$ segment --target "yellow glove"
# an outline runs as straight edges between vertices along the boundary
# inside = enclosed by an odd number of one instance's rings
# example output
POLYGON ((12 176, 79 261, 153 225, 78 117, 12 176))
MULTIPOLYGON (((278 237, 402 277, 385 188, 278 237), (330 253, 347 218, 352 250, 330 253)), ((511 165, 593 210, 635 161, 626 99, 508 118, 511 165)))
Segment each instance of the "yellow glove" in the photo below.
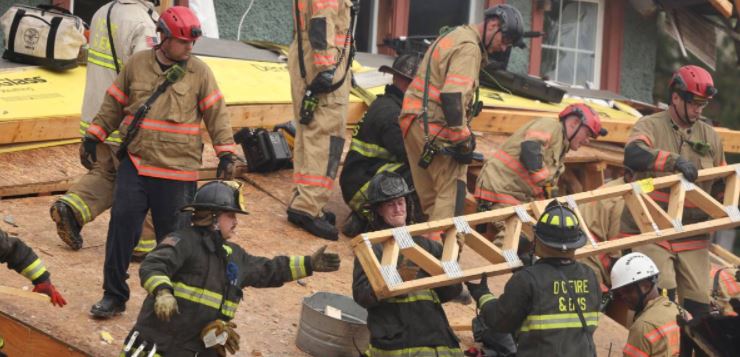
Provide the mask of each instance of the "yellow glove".
POLYGON ((169 322, 171 318, 176 312, 179 314, 179 311, 176 299, 168 289, 162 289, 158 291, 155 301, 154 308, 155 314, 157 318, 165 322, 169 322))

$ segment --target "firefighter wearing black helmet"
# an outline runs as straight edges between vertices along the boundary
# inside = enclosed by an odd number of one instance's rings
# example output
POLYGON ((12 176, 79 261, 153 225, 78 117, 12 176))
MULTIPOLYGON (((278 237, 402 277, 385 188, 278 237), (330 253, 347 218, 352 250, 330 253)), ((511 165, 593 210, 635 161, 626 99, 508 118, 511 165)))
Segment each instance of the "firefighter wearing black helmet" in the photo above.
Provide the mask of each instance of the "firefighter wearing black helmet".
POLYGON ((574 251, 585 244, 587 239, 573 211, 554 200, 547 207, 535 227, 534 253, 540 258, 537 262, 514 273, 507 283, 501 296, 497 298, 489 291, 485 276, 479 284, 465 283, 478 304, 481 318, 487 327, 496 332, 514 333, 517 341, 517 356, 596 356, 593 335, 598 323, 601 293, 595 274, 590 268, 574 260, 574 251))
POLYGON ((280 256, 270 259, 251 255, 237 244, 228 240, 235 235, 234 230, 237 224, 236 214, 246 214, 240 183, 233 181, 215 181, 202 186, 196 194, 193 202, 182 209, 193 211, 192 226, 170 233, 146 258, 140 266, 140 281, 148 293, 135 325, 124 343, 125 354, 130 355, 143 346, 142 351, 150 352, 156 344, 156 353, 168 356, 225 356, 227 351, 233 354, 239 347, 239 337, 235 330, 236 326, 231 322, 243 297, 242 290, 247 287, 265 288, 282 286, 286 282, 309 276, 314 272, 337 271, 340 262, 337 254, 324 253, 325 245, 309 256, 280 256), (225 341, 218 341, 218 337, 224 333, 228 336, 225 341))
MULTIPOLYGON (((426 289, 395 297, 384 299, 377 298, 359 261, 355 259, 353 276, 353 296, 356 302, 368 310, 367 324, 370 334, 370 346, 363 356, 376 357, 419 356, 462 357, 457 338, 452 332, 441 304, 457 297, 462 290, 462 283, 431 289, 426 289)), ((386 171, 373 176, 368 189, 369 208, 372 213, 371 228, 375 230, 400 227, 406 224, 408 215, 407 209, 413 200, 407 198, 414 190, 409 188, 401 175, 386 171)), ((396 267, 399 277, 406 281, 428 275, 412 262, 400 256, 396 267)), ((439 259, 442 254, 442 247, 439 243, 417 236, 412 238, 415 243, 439 259)), ((375 244, 372 249, 379 259, 383 250, 382 244, 375 244)))

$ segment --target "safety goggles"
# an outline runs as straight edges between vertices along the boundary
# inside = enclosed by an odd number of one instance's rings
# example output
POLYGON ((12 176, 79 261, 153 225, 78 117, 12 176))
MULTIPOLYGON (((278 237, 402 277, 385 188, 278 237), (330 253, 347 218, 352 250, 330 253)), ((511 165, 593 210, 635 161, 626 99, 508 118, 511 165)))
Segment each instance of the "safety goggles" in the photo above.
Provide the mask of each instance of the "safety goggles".
POLYGON ((226 185, 233 189, 235 193, 235 202, 237 202, 239 209, 246 212, 246 209, 243 191, 243 184, 238 181, 228 180, 230 181, 221 181, 226 185))
MULTIPOLYGON (((683 92, 679 92, 679 95, 684 102, 688 105, 702 109, 706 107, 711 101, 710 99, 711 95, 707 97, 703 97, 695 95, 693 93, 685 91, 681 91, 683 92)), ((712 89, 716 92, 713 87, 707 87, 712 89)))

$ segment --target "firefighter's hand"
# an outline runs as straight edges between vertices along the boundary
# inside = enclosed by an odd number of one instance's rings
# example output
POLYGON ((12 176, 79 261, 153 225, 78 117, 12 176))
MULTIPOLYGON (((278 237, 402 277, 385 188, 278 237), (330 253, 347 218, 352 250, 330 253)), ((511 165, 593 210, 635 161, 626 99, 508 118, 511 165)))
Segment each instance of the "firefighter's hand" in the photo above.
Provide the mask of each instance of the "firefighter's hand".
POLYGON ((696 166, 691 162, 687 160, 682 157, 679 157, 675 164, 675 171, 682 173, 685 179, 693 183, 698 177, 698 172, 696 166))
POLYGON ((235 331, 236 327, 236 324, 232 322, 227 322, 224 328, 228 335, 228 337, 224 346, 227 351, 232 355, 236 353, 240 349, 239 345, 240 335, 235 331))
POLYGON ((487 277, 485 274, 481 277, 481 281, 478 284, 470 282, 465 282, 465 286, 466 285, 471 295, 477 303, 482 296, 486 294, 491 294, 487 284, 487 277))
POLYGON ((165 322, 169 322, 171 318, 175 313, 179 314, 179 310, 176 299, 172 294, 170 290, 166 289, 159 290, 155 299, 154 310, 156 315, 158 319, 165 322))
POLYGON ((340 259, 338 254, 334 253, 326 253, 324 252, 327 247, 328 246, 324 245, 311 255, 311 263, 312 271, 317 272, 330 272, 337 271, 340 266, 340 259))
POLYGON ((403 281, 410 281, 416 279, 421 268, 412 263, 410 264, 403 264, 397 268, 398 273, 403 281))
POLYGON ((56 306, 62 307, 67 304, 66 300, 63 297, 56 289, 54 285, 52 284, 50 280, 47 280, 42 282, 35 285, 33 291, 33 292, 40 293, 47 295, 51 298, 51 303, 56 306))
POLYGON ((216 174, 217 178, 226 180, 230 180, 234 178, 237 158, 235 154, 227 152, 223 154, 219 157, 219 162, 216 174))
POLYGON ((316 93, 326 93, 330 92, 333 83, 334 75, 334 70, 326 70, 318 73, 311 83, 309 89, 316 93))
POLYGON ((98 139, 89 136, 85 136, 80 147, 79 153, 80 157, 80 161, 83 166, 84 167, 89 170, 93 169, 93 164, 97 161, 97 157, 96 152, 97 144, 101 142, 97 140, 98 139))
POLYGON ((476 143, 475 136, 471 135, 469 139, 457 144, 452 147, 452 157, 459 163, 464 164, 468 164, 472 163, 474 155, 474 151, 476 147, 476 143))

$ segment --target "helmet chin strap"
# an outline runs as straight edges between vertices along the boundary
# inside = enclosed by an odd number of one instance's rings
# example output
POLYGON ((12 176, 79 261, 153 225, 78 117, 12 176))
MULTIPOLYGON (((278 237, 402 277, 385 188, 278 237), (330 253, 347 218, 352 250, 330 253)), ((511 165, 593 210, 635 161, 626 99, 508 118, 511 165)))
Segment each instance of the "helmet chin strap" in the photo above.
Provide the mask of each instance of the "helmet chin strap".
POLYGON ((680 115, 678 110, 675 105, 676 104, 672 105, 674 113, 680 121, 689 126, 693 126, 693 124, 697 121, 695 120, 692 121, 689 117, 688 112, 688 108, 686 100, 682 98, 681 98, 683 103, 684 115, 684 116, 680 115))
MULTIPOLYGON (((644 301, 647 295, 647 294, 643 292, 639 284, 639 282, 638 281, 635 285, 638 291, 638 300, 637 304, 635 308, 635 313, 638 314, 643 311, 643 310, 645 306, 645 301, 644 301)), ((651 281, 651 285, 649 289, 648 288, 648 292, 650 292, 657 282, 651 281)))

